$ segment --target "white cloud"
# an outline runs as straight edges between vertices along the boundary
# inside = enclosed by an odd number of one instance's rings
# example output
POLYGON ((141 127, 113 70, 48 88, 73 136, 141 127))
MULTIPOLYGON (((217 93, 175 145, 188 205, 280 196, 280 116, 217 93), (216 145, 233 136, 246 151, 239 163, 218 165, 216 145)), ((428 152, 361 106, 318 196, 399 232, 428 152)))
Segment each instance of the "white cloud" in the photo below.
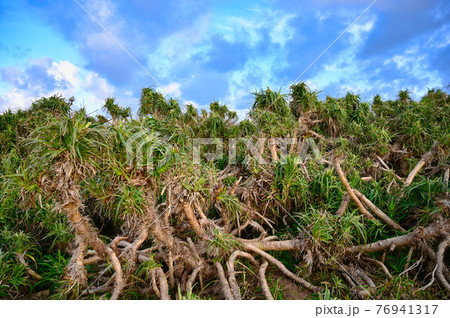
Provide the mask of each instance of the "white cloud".
MULTIPOLYGON (((68 61, 60 61, 58 62, 52 62, 46 71, 49 76, 48 80, 54 80, 55 84, 51 90, 41 83, 37 82, 20 83, 16 86, 11 84, 3 89, 7 92, 0 95, 1 104, 0 109, 8 107, 17 108, 26 108, 30 106, 33 100, 43 97, 48 97, 56 94, 60 94, 67 98, 73 96, 77 97, 75 106, 84 106, 88 111, 92 111, 101 107, 107 97, 113 96, 116 90, 113 86, 108 83, 107 80, 98 75, 97 73, 80 68, 68 61)), ((41 63, 38 61, 34 60, 30 63, 41 63)), ((24 75, 21 79, 27 79, 24 75)))
POLYGON ((290 20, 297 16, 291 14, 288 14, 284 15, 280 15, 276 18, 279 18, 273 20, 278 21, 271 30, 270 33, 271 42, 279 44, 283 47, 286 43, 286 42, 293 38, 294 34, 294 29, 290 28, 288 24, 290 20))
POLYGON ((163 92, 169 95, 171 95, 175 97, 176 98, 180 98, 182 93, 180 89, 181 85, 181 84, 176 82, 172 82, 167 85, 162 87, 163 92))
POLYGON ((352 35, 353 35, 353 41, 357 41, 355 42, 360 43, 366 40, 369 34, 373 29, 376 21, 376 17, 372 17, 372 18, 364 23, 356 23, 349 28, 347 32, 352 35))
MULTIPOLYGON (((422 96, 426 93, 428 88, 435 87, 441 87, 444 83, 437 70, 431 70, 429 63, 429 53, 417 54, 417 48, 413 46, 406 48, 402 54, 397 54, 385 61, 383 65, 395 64, 398 70, 406 74, 412 78, 421 80, 421 82, 426 83, 426 86, 417 87, 419 86, 408 87, 412 92, 418 96, 422 96)), ((401 85, 396 88, 399 89, 405 89, 401 85)))
POLYGON ((116 8, 115 4, 113 2, 106 0, 97 0, 95 1, 91 1, 87 2, 86 7, 87 11, 92 15, 100 22, 106 22, 108 18, 112 17, 114 15, 116 8))
POLYGON ((190 28, 174 33, 163 39, 159 46, 152 54, 148 56, 148 65, 150 69, 158 79, 165 78, 170 78, 173 70, 181 63, 188 63, 193 55, 200 54, 206 48, 199 44, 204 38, 207 32, 210 21, 210 15, 205 15, 198 18, 196 22, 190 28))
POLYGON ((110 50, 121 50, 117 44, 107 33, 111 34, 118 42, 127 47, 127 39, 122 36, 126 21, 118 14, 116 14, 117 8, 113 2, 108 0, 88 1, 85 6, 86 10, 101 26, 101 27, 94 23, 88 15, 85 15, 83 20, 78 21, 77 29, 79 30, 79 36, 83 39, 82 44, 87 50, 94 51, 100 51, 104 52, 110 50))
POLYGON ((58 63, 57 62, 53 62, 51 67, 47 71, 48 74, 52 76, 56 81, 60 82, 64 80, 68 82, 73 87, 78 87, 78 78, 79 68, 70 62, 68 61, 62 61, 58 63))

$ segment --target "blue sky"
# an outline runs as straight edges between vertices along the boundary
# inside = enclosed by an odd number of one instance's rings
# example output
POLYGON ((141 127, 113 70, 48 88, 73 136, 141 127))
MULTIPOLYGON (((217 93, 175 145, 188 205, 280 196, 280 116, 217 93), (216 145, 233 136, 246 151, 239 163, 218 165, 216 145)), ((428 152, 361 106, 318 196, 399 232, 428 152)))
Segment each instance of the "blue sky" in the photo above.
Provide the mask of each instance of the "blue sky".
MULTIPOLYGON (((249 1, 245 0, 201 1, 183 0, 147 1, 77 0, 154 78, 153 79, 72 0, 53 1, 49 0, 0 0, 0 110, 28 107, 33 99, 61 92, 65 97, 76 96, 75 107, 85 106, 90 112, 100 108, 105 98, 115 96, 121 105, 137 110, 140 88, 154 86, 168 96, 203 107, 216 99, 238 111, 241 119, 252 104, 252 92, 268 86, 285 91, 294 80, 368 7, 372 0, 326 0, 306 1, 284 0, 249 1)), ((408 88, 417 99, 433 87, 442 87, 450 84, 450 3, 446 0, 377 0, 373 6, 315 63, 298 79, 305 81, 314 89, 321 91, 321 95, 341 96, 350 91, 369 101, 377 92, 384 98, 395 98, 399 90, 408 88)))

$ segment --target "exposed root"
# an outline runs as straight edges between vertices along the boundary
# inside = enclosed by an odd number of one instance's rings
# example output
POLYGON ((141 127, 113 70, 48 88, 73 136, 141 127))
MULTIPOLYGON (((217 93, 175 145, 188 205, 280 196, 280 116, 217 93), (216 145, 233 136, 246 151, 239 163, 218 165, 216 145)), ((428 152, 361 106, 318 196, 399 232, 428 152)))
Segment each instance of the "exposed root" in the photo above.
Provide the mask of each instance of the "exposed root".
POLYGON ((390 279, 394 278, 393 277, 392 274, 391 274, 386 266, 380 261, 370 258, 365 258, 365 259, 378 265, 382 270, 388 277, 390 279))
POLYGON ((353 191, 350 186, 344 173, 341 168, 341 167, 337 158, 335 158, 333 162, 338 175, 341 181, 350 197, 354 202, 357 206, 361 213, 369 219, 373 220, 375 219, 367 210, 362 204, 353 191))
POLYGON ((336 211, 336 215, 339 216, 343 216, 350 202, 350 195, 349 197, 348 193, 344 193, 339 209, 336 211))
POLYGON ((111 286, 114 281, 114 275, 115 277, 114 273, 113 275, 104 285, 92 288, 88 288, 84 290, 83 289, 82 295, 87 295, 101 293, 108 291, 110 291, 113 287, 111 286))
POLYGON ((93 264, 102 260, 103 260, 102 258, 97 255, 93 256, 89 258, 83 260, 83 264, 86 266, 87 265, 93 264))
POLYGON ((303 241, 295 239, 294 240, 278 241, 266 241, 268 240, 260 241, 247 240, 237 239, 242 242, 246 245, 250 245, 254 246, 263 251, 277 251, 296 250, 300 250, 302 247, 303 241))
POLYGON ((356 289, 357 296, 361 299, 365 299, 369 298, 372 290, 376 287, 372 280, 362 271, 357 268, 352 267, 354 266, 341 265, 340 270, 347 281, 348 281, 352 288, 356 289))
POLYGON ((418 291, 421 291, 426 289, 432 285, 435 281, 435 275, 438 265, 436 265, 433 270, 432 269, 431 276, 432 276, 430 282, 424 286, 418 289, 418 291))
POLYGON ((405 263, 405 265, 403 271, 406 272, 408 270, 409 264, 411 260, 413 252, 414 252, 415 248, 414 246, 411 246, 408 252, 407 259, 405 263))
POLYGON ((373 213, 387 224, 392 228, 396 230, 400 231, 404 233, 406 232, 406 230, 400 226, 382 211, 377 207, 368 199, 361 193, 357 190, 354 189, 353 191, 356 195, 373 213))
POLYGON ((257 265, 257 263, 253 256, 245 252, 239 251, 234 251, 230 256, 227 262, 228 274, 228 280, 231 291, 235 300, 239 300, 241 299, 239 286, 238 285, 235 276, 234 264, 237 257, 244 257, 248 259, 255 265, 257 265))
POLYGON ((446 268, 444 257, 445 252, 446 248, 450 245, 450 236, 447 236, 446 239, 441 242, 438 247, 436 255, 437 261, 437 267, 436 274, 437 278, 442 285, 442 286, 446 288, 449 293, 450 291, 450 285, 446 278, 444 276, 443 272, 443 268, 446 268))
POLYGON ((268 263, 266 259, 263 259, 263 261, 260 267, 258 272, 258 276, 260 281, 261 287, 265 296, 266 299, 269 300, 274 300, 269 288, 267 282, 265 275, 266 270, 268 266, 268 263))
POLYGON ((229 191, 229 195, 234 195, 238 186, 241 181, 243 177, 241 175, 234 183, 232 187, 229 191))
POLYGON ((174 273, 173 259, 172 255, 172 251, 169 251, 168 254, 168 258, 169 276, 169 284, 170 288, 174 288, 175 284, 174 273))
POLYGON ((120 294, 125 286, 126 282, 125 282, 122 269, 119 260, 117 256, 111 248, 107 247, 107 254, 115 271, 115 280, 114 289, 111 298, 111 300, 116 300, 119 298, 120 294))
POLYGON ((156 278, 156 274, 157 270, 152 270, 150 276, 151 274, 151 283, 153 290, 159 299, 160 297, 161 299, 161 294, 157 285, 156 278))
POLYGON ((183 205, 184 213, 186 217, 188 222, 191 227, 199 237, 205 240, 209 239, 208 238, 205 233, 203 229, 200 226, 196 218, 193 210, 189 202, 184 202, 183 205))
POLYGON ((186 282, 186 292, 191 292, 192 290, 192 286, 196 279, 198 274, 200 271, 202 267, 200 266, 199 266, 194 269, 189 277, 186 282))
POLYGON ((327 140, 328 139, 323 136, 311 130, 310 129, 307 133, 321 140, 326 142, 327 140))
POLYGON ((72 283, 78 284, 82 286, 87 286, 87 272, 85 268, 84 258, 86 246, 81 239, 77 238, 78 246, 74 252, 68 265, 68 274, 72 283))
POLYGON ((161 300, 168 300, 170 299, 169 294, 169 287, 166 276, 165 275, 162 269, 160 267, 156 269, 156 272, 158 276, 159 285, 160 297, 161 300))
POLYGON ((207 218, 203 211, 202 207, 201 206, 198 202, 198 200, 194 200, 193 203, 193 205, 198 214, 200 218, 200 219, 205 220, 207 220, 207 218))
POLYGON ((253 245, 249 244, 250 245, 244 245, 244 248, 249 251, 256 253, 263 257, 268 261, 274 265, 277 266, 280 271, 285 275, 310 290, 314 292, 318 292, 322 291, 322 288, 311 284, 305 280, 296 275, 290 271, 279 261, 267 253, 253 245))
POLYGON ((109 246, 110 246, 112 250, 117 254, 115 255, 120 255, 120 252, 117 246, 122 241, 124 241, 128 239, 128 237, 124 237, 120 236, 115 238, 114 238, 112 242, 111 242, 109 246))
POLYGON ((382 169, 386 171, 389 171, 390 169, 388 165, 377 155, 376 157, 378 161, 379 161, 383 168, 382 169))
POLYGON ((222 265, 219 263, 221 262, 215 262, 214 264, 216 268, 223 295, 224 296, 226 300, 234 300, 233 294, 232 293, 228 282, 225 276, 225 274, 222 265))
POLYGON ((414 178, 423 166, 429 162, 433 157, 437 149, 438 145, 439 144, 435 142, 430 151, 423 155, 417 164, 409 174, 406 179, 404 185, 404 187, 408 187, 412 182, 414 178))
POLYGON ((349 253, 359 253, 376 252, 388 250, 392 250, 398 247, 406 246, 410 246, 414 244, 419 240, 423 240, 428 241, 436 238, 446 233, 450 232, 450 219, 443 221, 436 221, 427 227, 425 228, 420 227, 416 229, 412 232, 404 235, 379 241, 372 243, 364 245, 348 247, 344 250, 349 253))
POLYGON ((269 141, 269 147, 271 154, 272 160, 275 162, 279 160, 279 156, 278 158, 276 143, 274 138, 270 138, 269 141))

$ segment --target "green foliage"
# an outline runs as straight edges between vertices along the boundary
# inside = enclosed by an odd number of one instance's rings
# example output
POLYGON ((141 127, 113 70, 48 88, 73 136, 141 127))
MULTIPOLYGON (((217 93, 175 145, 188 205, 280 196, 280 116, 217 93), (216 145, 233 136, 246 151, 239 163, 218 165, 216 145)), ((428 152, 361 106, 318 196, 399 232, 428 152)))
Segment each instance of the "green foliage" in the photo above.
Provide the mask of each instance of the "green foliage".
POLYGON ((103 108, 107 111, 110 116, 112 117, 113 121, 117 121, 119 119, 125 119, 131 116, 131 108, 123 108, 118 105, 115 101, 115 98, 108 98, 105 100, 105 104, 103 108))
POLYGON ((318 94, 321 92, 315 91, 311 91, 308 86, 305 82, 299 82, 301 83, 293 84, 290 88, 291 92, 290 93, 292 99, 289 104, 290 107, 293 114, 298 119, 303 113, 315 108, 318 103, 318 94))
MULTIPOLYGON (((269 88, 254 92, 254 102, 247 119, 238 122, 237 113, 218 101, 211 102, 208 109, 198 110, 191 104, 182 107, 176 99, 167 99, 152 87, 142 89, 137 119, 132 119, 130 108, 121 108, 113 97, 105 99, 104 108, 112 118, 111 122, 103 116, 90 117, 85 110, 71 111, 73 99, 67 100, 58 95, 37 100, 25 111, 7 111, 0 115, 0 298, 30 297, 36 292, 50 290, 50 298, 73 298, 75 294, 65 276, 74 234, 65 216, 57 213, 58 195, 44 195, 42 184, 46 177, 54 176, 57 164, 68 163, 66 173, 80 189, 84 215, 99 229, 101 239, 109 242, 146 213, 149 197, 154 198, 159 214, 169 202, 168 184, 179 184, 178 194, 200 198, 199 203, 206 206, 205 215, 227 218, 211 225, 201 224, 211 239, 206 241, 200 252, 212 261, 225 261, 234 250, 242 249, 242 243, 224 229, 229 225, 235 229, 250 218, 254 223, 242 231, 244 237, 254 238, 258 225, 270 223, 276 236, 282 239, 305 238, 305 250, 296 255, 286 251, 273 253, 291 270, 302 269, 307 277, 316 283, 325 282, 325 290, 310 297, 321 299, 346 299, 352 297, 349 289, 338 272, 333 271, 334 262, 324 250, 339 259, 344 258, 343 247, 373 242, 400 234, 381 222, 364 219, 352 201, 341 218, 335 214, 346 191, 333 168, 317 159, 321 157, 328 160, 335 155, 342 156, 342 167, 352 188, 356 188, 396 222, 408 229, 427 225, 437 217, 448 217, 448 185, 443 184, 442 168, 449 167, 450 127, 450 97, 441 89, 431 89, 418 101, 413 100, 409 91, 400 91, 397 100, 384 100, 377 94, 371 103, 363 102, 358 94, 347 93, 344 97, 319 100, 318 93, 302 82, 290 86, 290 97, 269 88), (317 144, 315 159, 297 158, 300 149, 267 165, 261 165, 254 158, 245 163, 240 163, 248 154, 242 138, 237 145, 238 164, 230 168, 227 155, 215 161, 202 158, 200 163, 192 163, 193 146, 192 138, 225 138, 294 137, 302 141, 314 139, 317 144), (440 144, 436 155, 406 189, 396 175, 405 176, 436 141, 440 144), (24 266, 17 261, 14 253, 25 253, 31 267, 44 278, 36 281, 28 276, 24 266), (315 252, 312 261, 315 271, 310 270, 303 258, 306 248, 315 252), (243 202, 267 219, 256 217, 243 208, 243 202), (389 170, 382 170, 377 158, 385 155, 389 170), (219 173, 235 171, 218 182, 219 173), (239 189, 231 190, 239 179, 239 189), (365 176, 372 176, 373 180, 363 181, 365 176)), ((387 259, 386 264, 396 277, 387 283, 378 273, 373 278, 377 283, 375 297, 410 298, 425 298, 441 294, 436 286, 427 291, 419 291, 419 282, 405 276, 397 276, 403 271, 407 255, 407 250, 396 250, 387 259)), ((140 264, 135 270, 133 284, 148 282, 150 272, 163 265, 151 258, 140 264)), ((176 222, 183 216, 177 215, 168 224, 178 239, 193 236, 176 222)), ((283 299, 283 287, 268 269, 269 285, 275 298, 283 299)), ((240 278, 246 280, 242 287, 246 294, 251 282, 251 265, 240 263, 244 267, 240 278)), ((199 299, 202 292, 195 294, 193 290, 178 298, 199 299)), ((126 293, 127 298, 140 298, 137 289, 130 288, 126 293)), ((95 264, 88 267, 94 274, 103 269, 95 264)), ((215 151, 215 145, 204 146, 203 151, 215 151)), ((227 154, 229 145, 225 143, 223 152, 227 154)), ((266 150, 261 156, 268 158, 266 150)))
POLYGON ((222 259, 225 254, 229 254, 232 250, 239 249, 242 245, 235 237, 225 232, 215 229, 213 232, 213 239, 209 241, 206 249, 206 253, 212 258, 213 258, 217 261, 222 259))
POLYGON ((26 273, 25 268, 16 262, 14 258, 12 253, 4 253, 0 248, 0 299, 13 299, 17 293, 20 293, 24 287, 28 287, 29 283, 26 277, 26 273))
POLYGON ((65 116, 69 115, 69 114, 73 101, 68 101, 64 99, 61 95, 55 95, 48 98, 44 97, 40 99, 33 102, 29 110, 30 113, 36 116, 42 115, 43 116, 53 115, 58 116, 65 116))
POLYGON ((152 116, 156 118, 160 118, 164 117, 171 118, 178 118, 181 114, 181 108, 177 100, 171 99, 167 101, 162 94, 156 91, 152 88, 143 88, 141 92, 140 105, 138 112, 138 117, 142 118, 146 116, 152 116))

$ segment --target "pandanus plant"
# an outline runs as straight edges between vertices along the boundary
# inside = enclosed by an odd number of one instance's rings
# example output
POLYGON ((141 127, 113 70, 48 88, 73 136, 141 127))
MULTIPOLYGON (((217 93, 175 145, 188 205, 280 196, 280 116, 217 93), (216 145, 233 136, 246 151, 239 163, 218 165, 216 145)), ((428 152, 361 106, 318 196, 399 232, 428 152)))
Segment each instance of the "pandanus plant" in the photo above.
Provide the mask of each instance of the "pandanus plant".
POLYGON ((80 184, 89 175, 95 174, 98 161, 102 156, 102 140, 105 134, 104 127, 88 122, 85 110, 80 110, 72 116, 66 116, 62 118, 50 117, 39 127, 34 130, 26 141, 26 145, 30 150, 31 164, 29 168, 40 171, 39 186, 44 193, 55 198, 56 202, 56 208, 67 217, 76 234, 76 239, 78 247, 69 264, 69 275, 74 284, 86 285, 87 281, 86 272, 83 262, 85 250, 88 246, 93 248, 101 259, 109 258, 116 273, 115 279, 116 284, 112 299, 117 298, 123 288, 122 279, 122 270, 116 254, 112 249, 99 238, 88 218, 81 213, 83 206, 80 190, 80 184))
POLYGON ((103 108, 105 109, 112 118, 112 120, 113 124, 117 124, 119 120, 123 120, 128 118, 131 114, 131 110, 129 107, 127 108, 120 107, 116 102, 115 99, 110 97, 105 100, 105 104, 103 108))

